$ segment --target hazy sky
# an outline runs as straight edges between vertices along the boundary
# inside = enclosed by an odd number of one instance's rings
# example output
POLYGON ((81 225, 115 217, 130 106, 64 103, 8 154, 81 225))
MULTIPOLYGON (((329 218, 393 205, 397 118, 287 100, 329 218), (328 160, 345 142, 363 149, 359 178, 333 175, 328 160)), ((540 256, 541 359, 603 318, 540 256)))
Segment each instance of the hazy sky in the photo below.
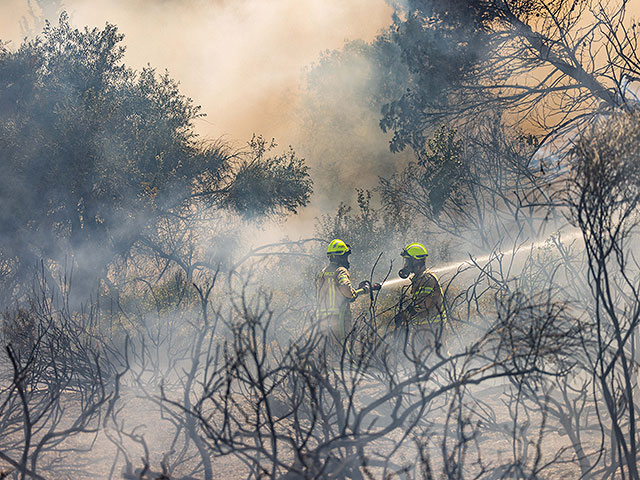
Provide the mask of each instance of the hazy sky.
MULTIPOLYGON (((245 143, 254 132, 276 137, 284 144, 289 143, 287 133, 294 120, 290 114, 294 105, 303 68, 316 60, 322 50, 340 48, 346 39, 372 39, 379 30, 391 23, 391 8, 382 0, 63 0, 75 26, 104 26, 106 21, 116 24, 124 35, 127 48, 125 63, 137 69, 149 63, 160 70, 168 69, 173 77, 181 82, 183 92, 201 105, 207 117, 198 123, 198 130, 205 135, 245 143)), ((11 40, 14 46, 19 44, 22 36, 20 22, 27 11, 27 0, 0 0, 0 40, 11 40)))

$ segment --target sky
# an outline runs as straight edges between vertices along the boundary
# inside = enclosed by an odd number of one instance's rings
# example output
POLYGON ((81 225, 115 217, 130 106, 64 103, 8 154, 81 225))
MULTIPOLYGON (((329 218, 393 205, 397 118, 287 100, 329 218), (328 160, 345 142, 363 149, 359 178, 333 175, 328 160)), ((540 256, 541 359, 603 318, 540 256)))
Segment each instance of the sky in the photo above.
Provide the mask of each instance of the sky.
MULTIPOLYGON (((126 36, 124 42, 127 48, 125 63, 137 70, 148 64, 162 71, 167 68, 171 76, 180 82, 182 92, 193 99, 207 116, 197 122, 197 131, 205 137, 220 138, 242 145, 255 133, 276 138, 283 145, 290 143, 288 134, 295 119, 292 115, 304 69, 317 60, 323 50, 340 48, 346 40, 362 39, 371 41, 381 29, 390 24, 392 8, 383 0, 62 0, 74 26, 103 27, 107 21, 116 25, 126 36)), ((20 43, 24 30, 21 26, 21 19, 28 14, 27 0, 0 0, 0 39, 11 42, 14 47, 20 43)))

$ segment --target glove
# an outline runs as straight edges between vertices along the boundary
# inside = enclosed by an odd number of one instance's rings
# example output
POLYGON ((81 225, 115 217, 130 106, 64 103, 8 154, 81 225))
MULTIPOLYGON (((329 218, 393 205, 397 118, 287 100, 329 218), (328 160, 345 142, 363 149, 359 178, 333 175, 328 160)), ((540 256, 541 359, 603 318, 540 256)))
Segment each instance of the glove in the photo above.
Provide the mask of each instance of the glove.
POLYGON ((371 285, 369 281, 365 280, 359 283, 361 284, 358 285, 358 289, 362 289, 366 292, 368 292, 371 287, 371 285))
POLYGON ((372 291, 379 291, 382 287, 383 286, 379 283, 373 283, 371 287, 372 291))

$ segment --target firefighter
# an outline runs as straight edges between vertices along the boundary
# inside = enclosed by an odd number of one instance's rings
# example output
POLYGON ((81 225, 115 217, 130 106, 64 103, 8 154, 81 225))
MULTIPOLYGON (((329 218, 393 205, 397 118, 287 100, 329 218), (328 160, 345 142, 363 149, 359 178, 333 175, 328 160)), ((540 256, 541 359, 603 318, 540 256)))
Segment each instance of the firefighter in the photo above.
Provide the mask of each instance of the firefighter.
POLYGON ((361 294, 381 289, 379 284, 370 285, 367 281, 361 282, 357 290, 353 288, 349 272, 349 256, 351 252, 350 246, 340 239, 333 239, 327 249, 327 256, 330 262, 318 275, 316 279, 316 293, 318 309, 318 319, 329 325, 333 333, 342 344, 352 326, 352 318, 350 308, 350 304, 361 294))
POLYGON ((436 276, 426 268, 426 258, 428 254, 426 249, 421 243, 411 243, 405 247, 401 254, 404 259, 404 266, 399 272, 400 278, 408 278, 412 273, 411 284, 403 291, 399 306, 399 311, 395 318, 397 327, 413 325, 425 325, 438 322, 447 322, 447 315, 442 288, 436 276))

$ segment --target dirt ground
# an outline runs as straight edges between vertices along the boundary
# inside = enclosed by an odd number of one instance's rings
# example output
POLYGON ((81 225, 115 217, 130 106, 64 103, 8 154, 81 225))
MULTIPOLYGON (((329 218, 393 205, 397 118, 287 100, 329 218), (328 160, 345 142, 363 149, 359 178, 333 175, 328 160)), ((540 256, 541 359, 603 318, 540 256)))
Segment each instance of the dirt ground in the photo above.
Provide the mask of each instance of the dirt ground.
MULTIPOLYGON (((42 456, 38 471, 43 477, 51 480, 140 478, 139 473, 147 458, 152 475, 144 478, 159 478, 164 455, 174 458, 179 445, 173 446, 175 428, 167 417, 160 414, 159 407, 146 399, 139 398, 135 391, 124 392, 122 404, 127 406, 117 416, 120 428, 133 434, 128 438, 122 438, 121 445, 126 449, 131 468, 127 473, 125 456, 108 437, 114 438, 113 423, 101 419, 98 433, 86 433, 67 438, 57 454, 48 453, 42 456), (149 453, 145 454, 142 439, 149 453)), ((512 463, 514 451, 525 455, 528 467, 534 464, 538 446, 541 454, 537 467, 543 467, 538 478, 578 478, 580 474, 568 437, 553 431, 545 431, 543 440, 539 443, 540 412, 530 412, 514 425, 505 402, 505 385, 496 384, 479 388, 473 395, 482 399, 484 407, 495 416, 490 425, 476 424, 478 433, 466 453, 467 471, 471 478, 480 471, 477 455, 479 445, 482 463, 487 472, 483 478, 500 478, 504 471, 501 466, 512 463), (514 439, 512 434, 514 427, 526 436, 526 440, 514 439), (553 461, 558 453, 560 457, 553 461)), ((214 477, 229 480, 246 478, 248 470, 239 459, 229 456, 212 458, 214 477)), ((437 430, 444 431, 445 425, 436 419, 431 419, 434 423, 431 444, 427 450, 434 473, 442 470, 441 434, 437 430)), ((202 478, 202 473, 188 476, 197 466, 196 456, 168 471, 171 479, 202 478)), ((415 465, 417 452, 413 447, 408 446, 393 457, 399 465, 415 465)), ((595 452, 598 448, 599 438, 595 436, 586 441, 595 452)), ((67 414, 70 419, 76 406, 70 400, 67 414)), ((377 477, 376 469, 368 469, 369 473, 377 477)), ((192 445, 190 453, 197 453, 192 445)))

